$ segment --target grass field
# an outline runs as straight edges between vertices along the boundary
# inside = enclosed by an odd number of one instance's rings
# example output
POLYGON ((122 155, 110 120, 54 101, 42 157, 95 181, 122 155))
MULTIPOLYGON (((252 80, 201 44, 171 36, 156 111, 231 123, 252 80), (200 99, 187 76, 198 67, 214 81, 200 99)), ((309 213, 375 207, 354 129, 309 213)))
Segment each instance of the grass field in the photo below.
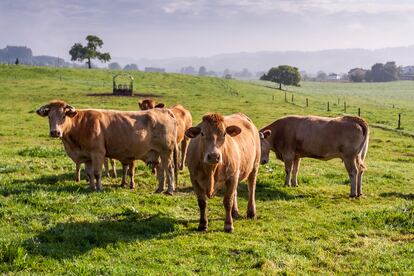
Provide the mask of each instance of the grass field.
MULTIPOLYGON (((245 182, 239 186, 239 207, 243 217, 235 221, 233 234, 223 233, 224 213, 221 195, 209 201, 209 232, 198 234, 198 206, 191 188, 187 170, 180 174, 180 182, 175 197, 155 194, 156 180, 142 162, 137 169, 135 190, 119 188, 120 179, 104 178, 104 192, 89 192, 85 179, 80 183, 74 182, 74 165, 64 152, 61 142, 48 137, 48 122, 34 113, 35 109, 53 99, 64 99, 77 108, 87 107, 136 110, 139 97, 95 96, 99 93, 111 93, 113 72, 101 70, 38 68, 0 66, 0 271, 7 273, 94 274, 211 274, 382 273, 413 273, 414 263, 414 138, 392 131, 372 127, 364 186, 364 198, 349 200, 349 179, 340 160, 322 161, 306 159, 302 162, 298 188, 283 187, 284 175, 282 164, 273 157, 269 165, 260 169, 257 188, 257 220, 246 220, 247 190, 245 182)), ((406 132, 414 131, 414 82, 398 82, 383 84, 303 83, 301 87, 287 89, 295 94, 295 104, 284 102, 284 92, 266 87, 262 84, 171 74, 133 72, 137 93, 157 96, 157 100, 170 105, 180 102, 191 110, 195 124, 205 112, 219 111, 225 114, 241 111, 249 115, 259 128, 286 114, 314 114, 332 116, 342 114, 342 100, 349 103, 348 113, 355 113, 359 106, 369 122, 396 127, 396 114, 403 113, 403 127, 406 132), (340 105, 331 105, 332 111, 326 112, 326 101, 336 102, 340 98, 340 105), (308 96, 311 105, 306 109, 304 101, 308 96)))

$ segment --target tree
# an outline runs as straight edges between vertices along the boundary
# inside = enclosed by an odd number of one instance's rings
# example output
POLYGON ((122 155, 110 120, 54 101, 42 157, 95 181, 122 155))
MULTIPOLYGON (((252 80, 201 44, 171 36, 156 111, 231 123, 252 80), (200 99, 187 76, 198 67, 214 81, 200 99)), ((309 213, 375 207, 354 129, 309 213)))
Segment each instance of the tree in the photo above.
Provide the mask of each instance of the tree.
POLYGON ((122 69, 125 70, 138 70, 138 66, 135 64, 128 64, 122 69))
POLYGON ((120 70, 122 69, 119 63, 115 62, 110 63, 108 65, 108 69, 113 70, 120 70))
POLYGON ((207 70, 205 66, 201 66, 199 69, 198 74, 200 76, 205 76, 207 74, 207 70))
POLYGON ((320 70, 317 74, 316 80, 317 79, 319 81, 323 81, 327 80, 327 74, 325 72, 321 71, 320 70))
POLYGON ((381 82, 386 82, 398 80, 399 76, 398 75, 398 69, 395 62, 387 62, 385 65, 381 63, 377 63, 372 66, 370 72, 369 77, 366 81, 381 82))
POLYGON ((348 76, 351 81, 354 82, 361 82, 370 78, 371 78, 371 71, 366 70, 361 68, 353 68, 348 72, 348 76))
POLYGON ((262 80, 266 80, 274 82, 279 84, 279 89, 282 89, 282 84, 285 85, 290 85, 299 86, 299 83, 301 79, 300 72, 299 74, 298 68, 287 65, 279 65, 281 66, 271 68, 268 72, 268 73, 263 75, 260 79, 262 80))
POLYGON ((16 58, 15 63, 15 65, 19 65, 20 63, 18 58, 16 58))
POLYGON ((102 62, 108 62, 111 58, 109 53, 102 53, 97 50, 102 48, 103 42, 99 37, 93 35, 89 35, 86 37, 87 43, 86 47, 79 43, 75 43, 71 48, 69 52, 72 61, 78 61, 82 62, 83 60, 87 60, 88 68, 91 69, 91 60, 96 59, 100 60, 102 62))

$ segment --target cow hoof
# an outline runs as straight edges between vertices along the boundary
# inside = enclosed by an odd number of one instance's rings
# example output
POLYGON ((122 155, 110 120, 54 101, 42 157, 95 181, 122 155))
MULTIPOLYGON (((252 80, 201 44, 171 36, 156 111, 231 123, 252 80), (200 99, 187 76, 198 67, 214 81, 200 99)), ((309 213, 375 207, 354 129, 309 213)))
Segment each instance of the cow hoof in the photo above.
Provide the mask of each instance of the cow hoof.
POLYGON ((136 187, 134 186, 133 186, 128 187, 132 190, 136 187))
POLYGON ((231 225, 225 225, 224 230, 226 233, 232 233, 234 230, 233 226, 231 225))
POLYGON ((348 196, 352 199, 354 199, 358 196, 355 194, 351 194, 348 196))
POLYGON ((200 225, 202 224, 199 225, 197 230, 201 232, 206 232, 208 228, 207 225, 200 225))
POLYGON ((124 188, 128 185, 126 183, 121 183, 120 187, 124 188))
POLYGON ((255 219, 256 217, 256 212, 254 211, 248 210, 247 213, 247 218, 250 219, 255 219))
POLYGON ((171 196, 173 195, 173 191, 166 191, 165 194, 171 196))
POLYGON ((163 189, 159 188, 154 192, 157 193, 162 193, 163 191, 163 189))
POLYGON ((232 210, 232 213, 231 214, 233 219, 236 219, 240 217, 239 212, 236 210, 232 210))
POLYGON ((358 197, 363 197, 363 196, 362 192, 361 194, 358 194, 357 197, 360 198, 358 197))

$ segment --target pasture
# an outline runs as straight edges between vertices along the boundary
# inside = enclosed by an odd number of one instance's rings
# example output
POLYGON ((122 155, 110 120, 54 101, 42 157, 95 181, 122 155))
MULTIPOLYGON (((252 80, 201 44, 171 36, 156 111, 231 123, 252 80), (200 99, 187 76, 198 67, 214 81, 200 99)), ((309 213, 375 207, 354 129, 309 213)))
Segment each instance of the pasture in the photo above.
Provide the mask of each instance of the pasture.
POLYGON ((396 127, 396 114, 402 113, 404 133, 372 127, 363 187, 364 197, 353 200, 349 199, 349 178, 340 160, 323 161, 303 159, 299 176, 299 188, 285 187, 283 164, 272 155, 270 164, 260 168, 256 192, 257 220, 246 220, 247 190, 245 182, 239 185, 239 207, 242 217, 234 221, 235 233, 223 233, 224 211, 221 195, 208 201, 209 229, 207 233, 197 233, 198 209, 186 168, 181 174, 175 196, 155 194, 156 179, 141 161, 138 165, 135 191, 119 187, 121 179, 103 178, 103 193, 89 192, 84 173, 81 183, 74 182, 74 163, 66 156, 61 141, 50 138, 47 120, 36 115, 35 109, 53 99, 63 99, 77 108, 91 107, 124 110, 137 110, 139 97, 96 96, 101 93, 111 93, 113 72, 104 70, 65 69, 5 66, 0 65, 0 271, 8 273, 93 274, 211 274, 382 273, 412 273, 414 265, 414 138, 405 134, 414 131, 414 82, 397 82, 384 84, 306 83, 288 90, 295 93, 295 104, 284 101, 284 92, 267 87, 263 84, 174 74, 131 72, 135 79, 136 93, 151 96, 169 106, 179 102, 190 110, 196 125, 208 111, 218 111, 225 114, 241 111, 250 117, 259 129, 285 114, 309 114, 335 116, 343 113, 341 104, 334 105, 338 98, 348 101, 348 113, 356 114, 358 106, 369 123, 396 127), (332 101, 331 112, 326 111, 326 101, 332 101), (306 109, 303 101, 308 96, 311 105, 306 109))

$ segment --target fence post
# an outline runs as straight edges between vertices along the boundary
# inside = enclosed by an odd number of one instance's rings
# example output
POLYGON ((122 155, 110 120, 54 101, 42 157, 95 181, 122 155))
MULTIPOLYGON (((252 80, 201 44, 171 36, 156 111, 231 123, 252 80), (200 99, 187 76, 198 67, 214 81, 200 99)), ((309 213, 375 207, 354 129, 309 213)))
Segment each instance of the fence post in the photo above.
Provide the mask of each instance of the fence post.
POLYGON ((347 107, 346 102, 344 102, 344 113, 346 113, 347 107))
POLYGON ((272 95, 272 101, 274 101, 274 95, 272 95))
POLYGON ((293 104, 294 101, 294 94, 292 92, 292 95, 291 100, 293 104))
POLYGON ((362 109, 358 108, 358 115, 360 118, 361 114, 361 110, 362 109))
POLYGON ((340 99, 338 97, 338 106, 340 103, 340 99))
POLYGON ((287 102, 287 92, 285 90, 285 102, 287 102))
POLYGON ((399 113, 398 116, 398 125, 397 129, 401 129, 401 113, 399 113))
POLYGON ((330 111, 330 104, 328 100, 327 105, 327 111, 330 111))
POLYGON ((308 104, 308 98, 306 98, 306 107, 310 106, 308 104))

